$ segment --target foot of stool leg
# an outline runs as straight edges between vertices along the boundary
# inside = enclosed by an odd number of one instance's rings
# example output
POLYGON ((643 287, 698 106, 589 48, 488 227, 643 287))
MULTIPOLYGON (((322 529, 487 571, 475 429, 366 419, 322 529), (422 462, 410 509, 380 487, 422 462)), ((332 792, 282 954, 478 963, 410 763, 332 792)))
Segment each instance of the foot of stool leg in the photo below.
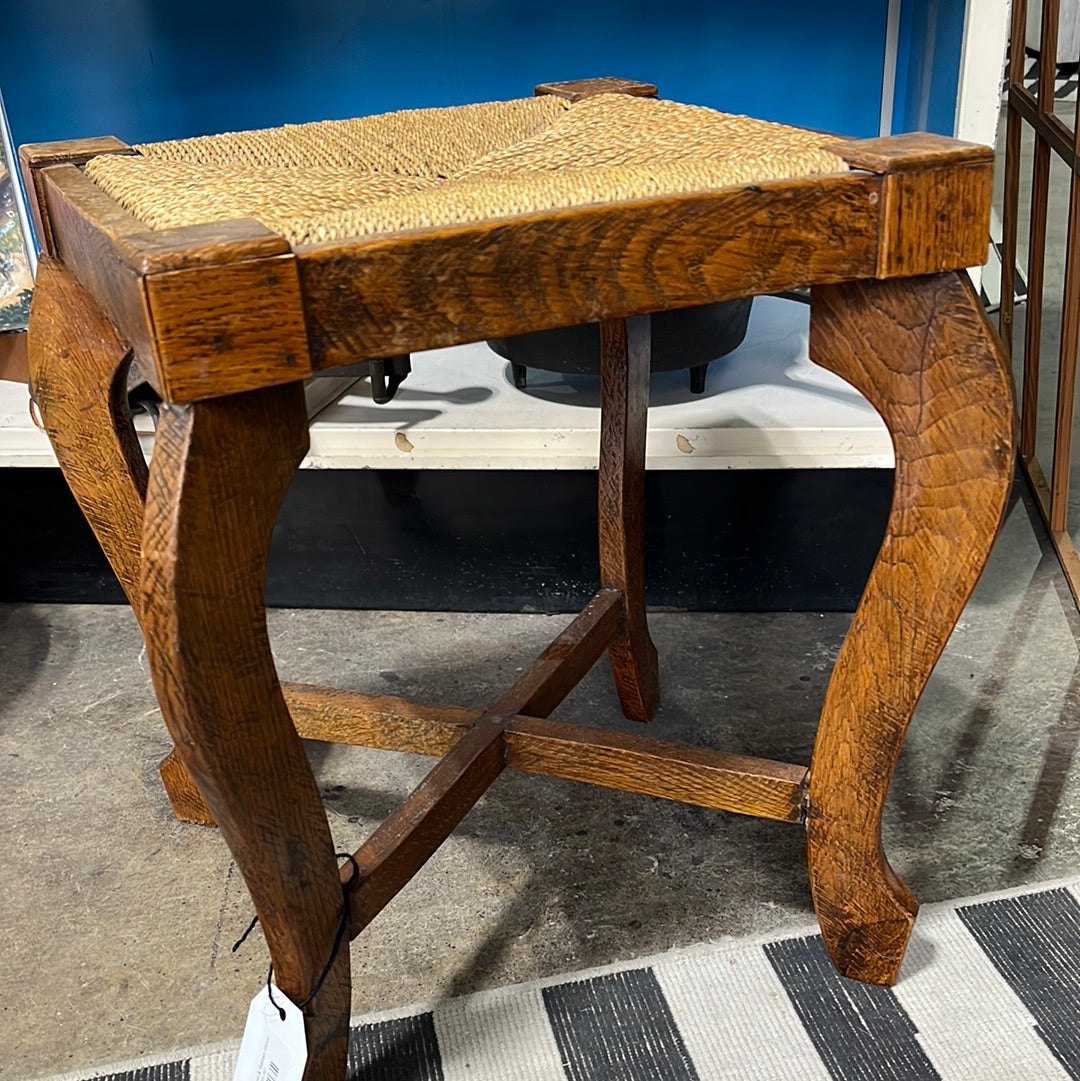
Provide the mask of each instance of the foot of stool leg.
POLYGON ((648 316, 628 320, 614 319, 601 322, 601 368, 602 402, 599 472, 599 535, 601 586, 621 590, 624 602, 624 627, 609 649, 613 675, 625 717, 644 722, 653 717, 659 701, 657 653, 649 635, 645 611, 643 521, 646 434, 650 368, 650 328, 648 316))
POLYGON ((174 748, 159 764, 158 770, 174 816, 180 821, 214 828, 216 823, 210 811, 174 748))
POLYGON ((154 600, 144 615, 148 654, 160 703, 180 758, 197 784, 240 868, 259 916, 281 990, 298 1004, 311 995, 329 958, 334 958, 325 979, 304 1010, 309 1052, 305 1081, 339 1081, 344 1076, 350 991, 348 945, 334 946, 345 904, 331 838, 319 794, 281 692, 268 641, 263 598, 267 547, 280 501, 308 442, 302 386, 289 385, 163 410, 150 473, 143 541, 143 588, 154 600))
POLYGON ((1005 509, 1013 465, 1014 441, 1011 379, 999 346, 965 275, 954 273, 882 282, 866 281, 812 289, 811 358, 848 380, 872 402, 887 423, 895 447, 896 471, 892 508, 882 546, 830 680, 810 769, 807 816, 811 886, 824 939, 841 973, 870 983, 895 982, 917 907, 916 900, 891 869, 880 846, 880 823, 886 793, 908 722, 930 674, 982 570, 1005 509))

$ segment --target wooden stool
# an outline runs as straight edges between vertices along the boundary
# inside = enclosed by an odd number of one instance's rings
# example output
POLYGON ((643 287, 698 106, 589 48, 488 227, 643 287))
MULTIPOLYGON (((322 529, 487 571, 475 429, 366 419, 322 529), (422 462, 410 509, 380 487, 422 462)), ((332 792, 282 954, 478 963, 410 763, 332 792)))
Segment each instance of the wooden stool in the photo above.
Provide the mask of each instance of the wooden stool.
POLYGON ((962 269, 985 259, 993 156, 989 149, 924 134, 849 141, 654 100, 655 88, 614 79, 541 86, 535 99, 129 148, 112 137, 22 148, 44 247, 29 330, 33 394, 66 477, 113 566, 143 627, 158 697, 175 745, 161 772, 177 816, 219 826, 250 889, 282 991, 304 1006, 310 1052, 307 1079, 342 1077, 350 1000, 349 951, 334 944, 342 918, 354 937, 414 874, 506 766, 806 826, 811 887, 825 942, 841 973, 885 985, 895 981, 918 904, 884 859, 878 834, 886 791, 911 712, 984 564, 1005 508, 1013 461, 1012 383, 1000 348, 962 269), (523 677, 483 712, 278 682, 266 633, 263 590, 267 545, 278 506, 308 443, 301 382, 318 369, 590 321, 601 322, 603 405, 599 470, 599 592, 523 677), (828 686, 811 764, 808 768, 568 725, 547 718, 605 650, 626 716, 647 722, 658 704, 657 662, 645 620, 641 523, 649 359, 648 313, 811 285, 810 355, 859 389, 883 415, 896 449, 895 493, 884 541, 828 686), (300 737, 440 756, 423 783, 355 853, 356 868, 340 869, 300 737), (125 390, 132 356, 164 400, 149 471, 131 429, 125 390), (437 154, 425 144, 451 130, 437 154))

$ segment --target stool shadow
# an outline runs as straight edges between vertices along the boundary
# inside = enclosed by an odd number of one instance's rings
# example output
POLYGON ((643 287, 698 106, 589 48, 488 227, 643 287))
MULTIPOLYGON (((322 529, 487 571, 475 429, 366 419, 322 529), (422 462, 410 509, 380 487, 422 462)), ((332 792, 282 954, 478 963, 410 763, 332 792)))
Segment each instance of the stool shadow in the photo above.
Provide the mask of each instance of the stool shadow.
POLYGON ((393 423, 394 427, 404 428, 443 416, 446 410, 439 408, 422 408, 423 403, 437 403, 448 406, 478 404, 491 398, 495 392, 490 388, 482 386, 469 386, 438 392, 410 388, 406 384, 398 389, 392 401, 382 404, 362 404, 355 392, 340 400, 332 406, 335 414, 335 423, 364 424, 377 426, 393 423))
MULTIPOLYGON (((650 379, 649 405, 652 409, 701 401, 725 393, 740 384, 725 380, 725 369, 729 361, 739 360, 739 349, 711 362, 703 394, 693 394, 688 387, 688 371, 653 372, 650 379)), ((534 399, 551 403, 600 410, 600 381, 597 375, 550 372, 538 369, 529 369, 527 386, 519 392, 534 399)), ((760 387, 773 386, 791 390, 797 385, 788 377, 794 368, 801 367, 781 349, 776 356, 762 356, 754 361, 753 385, 760 387)), ((862 396, 850 385, 834 376, 845 389, 814 384, 814 396, 853 405, 862 400, 862 396)), ((513 385, 511 366, 507 364, 503 372, 504 381, 513 385)), ((815 369, 821 367, 810 361, 815 369)))
MULTIPOLYGON (((805 842, 797 829, 676 804, 658 807, 659 801, 601 789, 579 790, 569 781, 507 775, 495 784, 481 803, 460 825, 453 836, 494 852, 514 851, 530 868, 507 889, 507 900, 466 956, 459 956, 454 973, 441 994, 452 998, 505 982, 514 982, 664 952, 672 947, 755 932, 760 924, 740 917, 743 907, 782 916, 787 912, 803 923, 812 917, 805 867, 805 842), (531 818, 527 838, 514 826, 531 818), (678 838, 680 852, 668 852, 678 838)), ((401 801, 390 794, 352 788, 339 793, 330 806, 354 825, 377 823, 396 810, 401 801)), ((473 851, 476 866, 486 861, 473 851)))
MULTIPOLYGON (((812 919, 806 871, 804 835, 795 827, 560 780, 508 772, 499 779, 453 834, 472 846, 471 865, 482 868, 486 852, 513 852, 512 862, 523 868, 501 896, 504 901, 440 993, 463 995, 499 982, 535 978, 665 951, 675 946, 746 934, 812 919)), ((352 848, 399 806, 433 760, 414 757, 401 784, 357 783, 336 772, 330 745, 311 744, 308 750, 331 812, 335 841, 342 850, 352 848)), ((505 665, 505 653, 470 653, 469 665, 428 675, 422 670, 396 690, 425 701, 461 701, 460 689, 491 682, 491 673, 505 665)), ((642 732, 641 726, 617 720, 618 706, 605 664, 600 663, 555 716, 578 724, 603 716, 605 726, 642 732)), ((646 734, 698 744, 739 743, 743 733, 729 733, 726 740, 673 696, 646 734)), ((778 736, 758 732, 754 754, 778 736)), ((405 757, 384 752, 359 752, 391 760, 405 757)), ((816 718, 816 703, 808 702, 804 711, 816 718)), ((385 777, 377 758, 365 759, 385 777)), ((674 643, 661 641, 662 656, 674 643)), ((674 626, 667 636, 681 638, 674 626)))
POLYGON ((4 713, 25 709, 20 699, 34 686, 41 669, 47 661, 50 652, 51 638, 48 622, 30 605, 0 604, 0 662, 4 675, 4 694, 0 695, 0 719, 4 713))
POLYGON ((931 805, 912 796, 924 784, 903 783, 907 763, 901 756, 895 786, 897 806, 909 829, 941 828, 952 808, 981 774, 973 765, 988 738, 997 706, 1009 684, 1016 682, 1023 653, 1038 620, 1038 613, 1049 592, 1055 595, 1079 655, 1066 686, 1061 708, 1049 727, 1047 745, 1038 776, 1030 788, 1030 802, 1010 861, 995 879, 984 881, 977 889, 1001 888, 1031 882, 1044 855, 1080 741, 1080 617, 1031 494, 1022 480, 1015 485, 1010 500, 1010 512, 1021 503, 1039 546, 1040 558, 1001 635, 985 676, 973 695, 965 692, 966 699, 975 701, 948 751, 942 755, 942 767, 931 805))

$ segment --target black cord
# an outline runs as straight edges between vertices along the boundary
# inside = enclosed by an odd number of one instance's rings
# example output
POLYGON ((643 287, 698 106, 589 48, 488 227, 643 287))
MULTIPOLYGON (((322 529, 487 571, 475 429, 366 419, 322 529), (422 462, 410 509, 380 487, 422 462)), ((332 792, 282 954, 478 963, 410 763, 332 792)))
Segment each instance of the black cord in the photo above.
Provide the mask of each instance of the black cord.
POLYGON ((252 919, 248 926, 239 939, 232 946, 231 952, 236 952, 249 936, 259 921, 257 914, 252 919))
MULTIPOLYGON (((342 884, 343 898, 341 914, 330 954, 310 993, 296 1006, 301 1010, 309 1004, 320 990, 338 954, 349 920, 348 892, 354 884, 359 875, 359 867, 351 853, 335 853, 338 858, 348 859, 352 867, 352 874, 348 881, 342 884)), ((282 1021, 286 1019, 285 1010, 274 1000, 271 982, 273 974, 272 962, 268 970, 266 985, 269 1001, 277 1010, 282 1021)), ((256 914, 243 934, 232 947, 232 952, 236 952, 250 934, 259 920, 256 914)))

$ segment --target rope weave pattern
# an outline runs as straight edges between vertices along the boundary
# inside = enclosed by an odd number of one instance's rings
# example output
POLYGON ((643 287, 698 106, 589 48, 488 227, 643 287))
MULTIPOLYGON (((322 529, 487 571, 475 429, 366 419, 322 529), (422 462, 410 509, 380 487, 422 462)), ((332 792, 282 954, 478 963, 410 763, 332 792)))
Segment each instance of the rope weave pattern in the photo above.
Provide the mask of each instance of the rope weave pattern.
POLYGON ((351 120, 327 121, 137 146, 141 156, 105 155, 90 161, 86 174, 152 230, 237 218, 254 218, 296 246, 418 228, 445 226, 603 202, 705 191, 768 180, 790 179, 848 170, 842 158, 819 147, 828 137, 800 129, 670 101, 603 93, 571 105, 555 95, 446 108, 411 110, 351 120))

